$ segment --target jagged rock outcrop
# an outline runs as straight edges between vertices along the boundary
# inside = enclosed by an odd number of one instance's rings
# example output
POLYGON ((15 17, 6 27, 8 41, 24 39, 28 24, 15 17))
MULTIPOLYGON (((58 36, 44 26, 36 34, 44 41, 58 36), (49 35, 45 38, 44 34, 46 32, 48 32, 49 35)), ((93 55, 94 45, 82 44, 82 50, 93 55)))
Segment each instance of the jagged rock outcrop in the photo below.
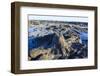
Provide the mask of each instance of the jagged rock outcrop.
MULTIPOLYGON (((83 28, 82 28, 78 26, 78 27, 74 27, 76 24, 68 23, 62 23, 64 22, 60 23, 61 22, 57 23, 58 22, 54 23, 48 21, 49 22, 44 23, 45 27, 40 27, 41 21, 37 26, 33 27, 35 26, 30 27, 32 28, 29 33, 29 42, 28 40, 29 44, 28 43, 29 50, 28 48, 29 52, 29 60, 46 60, 63 59, 68 59, 83 58, 87 57, 88 53, 88 49, 86 48, 88 48, 87 44, 88 40, 87 35, 87 30, 85 30, 85 32, 80 29, 85 29, 83 28)), ((77 25, 81 24, 79 23, 77 24, 77 25)), ((87 26, 84 27, 87 28, 87 26)))

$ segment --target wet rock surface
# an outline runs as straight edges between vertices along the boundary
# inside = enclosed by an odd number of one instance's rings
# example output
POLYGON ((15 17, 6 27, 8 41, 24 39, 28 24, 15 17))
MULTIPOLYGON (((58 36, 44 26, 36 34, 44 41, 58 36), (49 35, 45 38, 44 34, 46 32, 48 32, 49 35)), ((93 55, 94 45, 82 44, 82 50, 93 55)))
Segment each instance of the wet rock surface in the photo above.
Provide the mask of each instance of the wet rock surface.
POLYGON ((35 31, 37 31, 35 32, 40 31, 34 35, 34 27, 35 25, 31 27, 31 31, 29 31, 28 44, 28 54, 29 58, 27 59, 32 60, 47 60, 64 59, 72 59, 87 58, 88 56, 88 36, 87 38, 88 33, 86 29, 85 31, 84 28, 81 28, 81 25, 85 25, 85 29, 87 28, 86 23, 79 23, 75 24, 74 22, 72 23, 64 23, 67 25, 62 24, 62 26, 60 23, 56 25, 56 24, 52 26, 48 24, 44 24, 48 26, 42 28, 38 27, 35 27, 35 31))

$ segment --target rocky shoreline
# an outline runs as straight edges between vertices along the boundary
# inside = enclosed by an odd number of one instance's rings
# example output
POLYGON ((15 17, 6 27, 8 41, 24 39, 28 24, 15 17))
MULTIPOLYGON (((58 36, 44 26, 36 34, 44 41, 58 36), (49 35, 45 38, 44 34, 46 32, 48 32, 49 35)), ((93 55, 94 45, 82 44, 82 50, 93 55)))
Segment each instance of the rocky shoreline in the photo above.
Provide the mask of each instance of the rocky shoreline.
MULTIPOLYGON (((87 58, 88 56, 88 45, 87 47, 88 42, 87 33, 88 33, 86 27, 87 29, 86 24, 84 28, 80 26, 81 24, 82 26, 82 23, 78 24, 79 25, 74 24, 67 23, 66 25, 59 25, 61 24, 57 25, 59 26, 55 25, 52 26, 48 24, 47 26, 42 28, 43 27, 37 27, 35 26, 36 31, 38 28, 41 32, 42 33, 38 32, 37 36, 36 34, 34 35, 33 33, 35 32, 32 32, 33 30, 30 32, 29 31, 29 36, 28 45, 29 49, 27 50, 29 50, 28 57, 29 55, 28 59, 31 60, 49 60, 64 59, 72 59, 87 58), (43 33, 43 31, 46 32, 48 33, 43 33), (39 34, 41 35, 38 35, 39 34)), ((31 26, 31 28, 34 29, 34 26, 31 26)))

